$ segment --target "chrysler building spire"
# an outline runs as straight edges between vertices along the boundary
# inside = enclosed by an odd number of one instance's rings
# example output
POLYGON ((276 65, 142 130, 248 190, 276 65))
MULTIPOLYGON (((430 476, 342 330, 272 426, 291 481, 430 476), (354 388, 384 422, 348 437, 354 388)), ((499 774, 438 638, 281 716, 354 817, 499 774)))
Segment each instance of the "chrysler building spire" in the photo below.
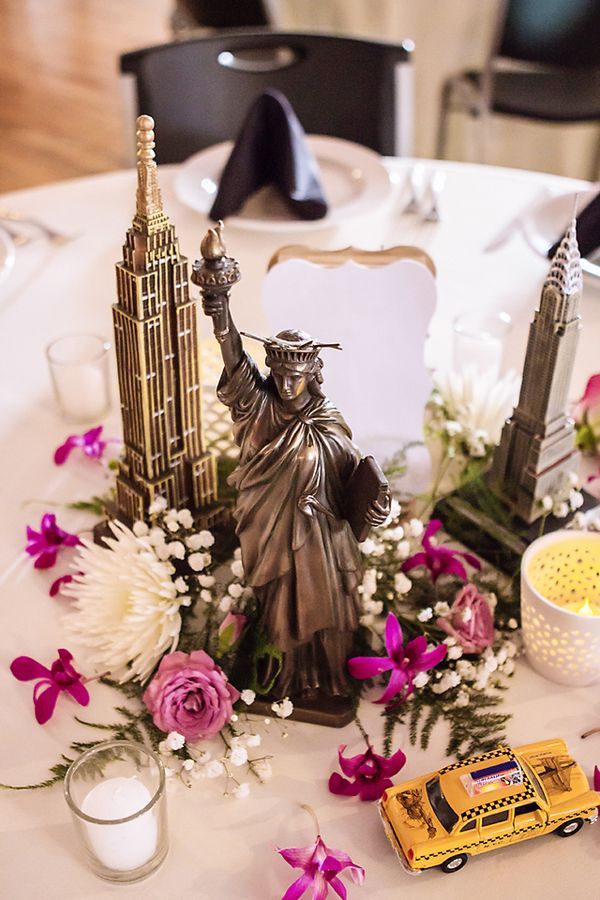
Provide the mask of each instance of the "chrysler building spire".
POLYGON ((568 393, 580 328, 579 303, 582 281, 580 257, 576 235, 576 223, 573 219, 554 257, 542 290, 541 301, 530 328, 519 402, 503 429, 500 443, 495 452, 490 473, 490 485, 521 519, 529 524, 542 515, 541 499, 557 492, 570 471, 576 469, 578 459, 573 421, 567 416, 568 393))

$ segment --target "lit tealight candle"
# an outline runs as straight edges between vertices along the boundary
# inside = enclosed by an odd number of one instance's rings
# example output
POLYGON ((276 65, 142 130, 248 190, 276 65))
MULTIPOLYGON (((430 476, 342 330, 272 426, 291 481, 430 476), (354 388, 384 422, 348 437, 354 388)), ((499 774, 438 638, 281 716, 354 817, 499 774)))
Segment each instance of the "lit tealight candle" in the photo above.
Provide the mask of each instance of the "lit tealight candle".
POLYGON ((523 556, 521 570, 521 603, 524 640, 528 658, 534 668, 550 679, 564 684, 587 685, 600 681, 600 534, 564 530, 545 535, 532 543, 523 556))
POLYGON ((117 821, 139 813, 152 799, 148 788, 135 776, 110 778, 99 782, 86 796, 81 807, 83 812, 94 819, 103 820, 102 824, 87 822, 85 824, 91 846, 98 858, 107 868, 120 871, 128 871, 138 868, 150 860, 156 851, 158 835, 156 818, 152 809, 126 822, 117 821))

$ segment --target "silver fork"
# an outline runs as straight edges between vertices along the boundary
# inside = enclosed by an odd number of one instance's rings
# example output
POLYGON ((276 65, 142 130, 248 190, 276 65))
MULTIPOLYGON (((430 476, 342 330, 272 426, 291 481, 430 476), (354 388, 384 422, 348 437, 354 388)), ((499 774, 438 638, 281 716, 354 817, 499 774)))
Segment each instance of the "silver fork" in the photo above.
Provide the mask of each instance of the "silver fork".
MULTIPOLYGON (((75 235, 69 235, 52 228, 39 219, 4 207, 0 207, 0 221, 20 223, 34 227, 40 231, 54 244, 59 245, 67 243, 74 239, 75 235)), ((29 242, 22 239, 21 244, 29 242)))

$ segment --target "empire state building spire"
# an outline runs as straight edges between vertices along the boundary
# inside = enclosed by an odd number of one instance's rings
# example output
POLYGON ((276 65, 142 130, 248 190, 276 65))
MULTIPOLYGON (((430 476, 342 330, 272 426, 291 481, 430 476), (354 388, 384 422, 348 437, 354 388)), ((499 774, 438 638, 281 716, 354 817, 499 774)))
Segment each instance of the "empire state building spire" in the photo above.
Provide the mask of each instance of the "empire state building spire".
POLYGON ((494 455, 490 475, 490 483, 495 492, 508 502, 514 512, 527 523, 535 521, 542 513, 541 500, 547 493, 551 495, 562 487, 561 483, 578 464, 573 422, 567 414, 568 393, 580 328, 579 304, 582 282, 580 257, 576 236, 576 223, 573 219, 554 257, 542 290, 541 301, 530 328, 519 402, 503 429, 500 443, 494 455))
POLYGON ((136 212, 132 227, 143 233, 151 233, 164 228, 168 225, 169 221, 163 211, 161 193, 158 185, 157 168, 155 160, 154 120, 149 115, 142 115, 137 118, 137 177, 136 212))
POLYGON ((159 496, 173 509, 187 508, 204 516, 216 499, 216 459, 205 450, 202 425, 200 361, 196 301, 189 297, 187 259, 181 255, 174 227, 163 211, 154 156, 154 122, 148 115, 137 118, 138 149, 136 211, 123 247, 123 260, 117 264, 117 301, 112 308, 123 427, 124 451, 116 481, 118 518, 127 522, 147 519, 149 505, 159 496))

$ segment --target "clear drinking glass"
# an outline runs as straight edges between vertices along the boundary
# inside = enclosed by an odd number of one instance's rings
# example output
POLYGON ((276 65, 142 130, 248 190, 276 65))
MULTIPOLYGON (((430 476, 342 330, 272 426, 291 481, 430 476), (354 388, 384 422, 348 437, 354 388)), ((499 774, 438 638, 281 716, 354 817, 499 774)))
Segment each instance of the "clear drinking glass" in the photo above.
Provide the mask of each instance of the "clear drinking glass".
POLYGON ((469 311, 460 314, 455 318, 453 326, 454 338, 454 368, 459 371, 467 366, 473 366, 481 373, 492 370, 496 376, 500 374, 506 342, 512 323, 510 315, 506 312, 490 313, 469 311))
POLYGON ((111 344, 101 337, 93 334, 70 334, 56 339, 47 348, 46 353, 55 395, 61 414, 68 423, 89 423, 96 422, 106 414, 110 405, 110 396, 108 362, 108 353, 111 344))
POLYGON ((165 859, 168 849, 167 815, 164 768, 158 756, 151 750, 138 743, 114 740, 102 743, 90 749, 72 763, 65 778, 64 793, 91 869, 100 877, 113 882, 131 882, 140 880, 155 870, 165 859))

